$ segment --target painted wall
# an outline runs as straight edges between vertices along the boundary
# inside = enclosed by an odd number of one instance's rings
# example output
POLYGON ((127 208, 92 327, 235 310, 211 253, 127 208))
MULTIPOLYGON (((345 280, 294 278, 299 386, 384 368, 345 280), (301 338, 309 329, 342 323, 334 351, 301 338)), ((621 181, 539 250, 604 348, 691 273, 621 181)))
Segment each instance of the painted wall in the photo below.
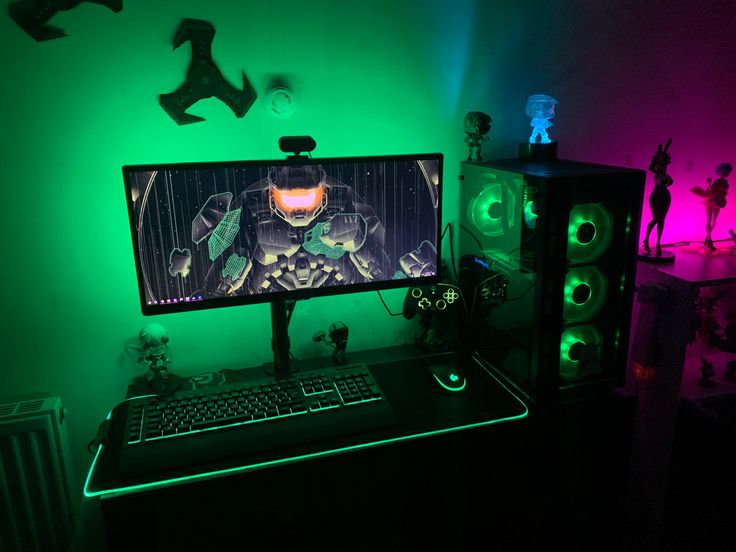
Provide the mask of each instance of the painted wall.
MULTIPOLYGON (((4 263, 0 272, 2 372, 0 395, 47 391, 61 395, 69 411, 72 444, 80 479, 90 459, 85 448, 110 407, 124 396, 126 385, 141 371, 123 347, 134 343, 138 330, 150 320, 140 315, 120 167, 126 163, 278 158, 277 138, 284 135, 309 134, 317 138, 319 156, 441 151, 446 155, 444 220, 457 220, 457 165, 466 155, 461 122, 466 111, 481 110, 493 115, 494 129, 484 149, 488 157, 513 157, 530 130, 523 110, 526 96, 544 91, 561 100, 551 135, 560 142, 560 157, 646 168, 657 144, 672 136, 673 206, 663 241, 701 239, 700 207, 686 189, 703 182, 718 162, 736 162, 736 114, 728 85, 736 71, 729 25, 736 12, 731 2, 587 2, 375 1, 369 2, 268 0, 253 2, 128 1, 119 15, 88 3, 53 19, 69 37, 36 44, 4 15, 0 19, 0 53, 4 75, 0 103, 3 201, 0 222, 4 263), (182 16, 207 19, 217 28, 212 54, 226 77, 236 83, 243 69, 261 95, 245 118, 237 119, 217 100, 202 101, 190 110, 208 121, 180 128, 158 107, 157 96, 180 86, 189 60, 189 45, 172 52, 171 40, 182 16), (290 78, 301 107, 291 119, 274 120, 264 108, 265 87, 275 74, 290 78)), ((172 370, 183 375, 258 364, 270 358, 268 306, 260 305, 158 317, 171 334, 172 370)), ((290 326, 295 356, 324 355, 328 350, 311 342, 311 334, 340 319, 351 327, 351 350, 410 342, 416 323, 388 316, 375 293, 300 302, 290 326)), ((735 206, 728 204, 713 236, 720 239, 734 223, 735 206)), ((384 293, 393 311, 401 310, 402 291, 384 293)))

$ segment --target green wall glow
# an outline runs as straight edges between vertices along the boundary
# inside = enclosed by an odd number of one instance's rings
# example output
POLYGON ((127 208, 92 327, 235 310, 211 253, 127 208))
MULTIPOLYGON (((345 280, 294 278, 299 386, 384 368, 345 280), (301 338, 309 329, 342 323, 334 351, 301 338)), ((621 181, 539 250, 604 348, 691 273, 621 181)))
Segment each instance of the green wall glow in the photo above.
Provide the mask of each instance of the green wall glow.
MULTIPOLYGON (((138 330, 149 322, 158 321, 170 331, 170 370, 181 375, 259 365, 271 358, 269 306, 261 305, 143 318, 139 309, 128 216, 125 207, 121 168, 125 164, 282 158, 277 143, 279 136, 309 134, 318 141, 314 156, 336 156, 439 152, 445 153, 444 219, 457 218, 457 167, 464 150, 462 127, 463 114, 480 105, 463 97, 465 73, 454 66, 428 66, 427 51, 467 50, 467 37, 439 24, 446 10, 440 2, 403 2, 269 1, 240 3, 224 1, 153 2, 128 2, 119 14, 89 3, 57 15, 52 24, 64 28, 69 37, 44 43, 34 42, 7 17, 0 18, 0 37, 5 77, 0 98, 4 186, 2 226, 5 258, 12 259, 11 268, 0 271, 3 306, 3 397, 42 391, 60 395, 67 409, 76 472, 80 479, 91 459, 85 448, 111 406, 124 398, 127 385, 146 370, 138 366, 136 353, 125 353, 125 345, 136 345, 138 330), (188 110, 207 121, 179 127, 158 104, 158 96, 181 85, 190 59, 189 43, 172 51, 172 37, 182 17, 205 19, 216 25, 212 56, 227 79, 237 83, 243 70, 260 95, 245 117, 239 120, 217 99, 202 100, 188 110), (298 99, 298 110, 289 119, 276 119, 266 110, 265 97, 275 76, 287 80, 298 99), (442 82, 445 71, 453 74, 452 83, 442 82)), ((417 323, 387 315, 375 292, 300 301, 291 322, 292 350, 297 358, 329 355, 331 351, 310 337, 339 319, 350 327, 349 351, 411 342, 417 323)), ((473 1, 453 8, 459 26, 471 25, 473 1)), ((403 290, 383 293, 393 312, 401 311, 403 290)))

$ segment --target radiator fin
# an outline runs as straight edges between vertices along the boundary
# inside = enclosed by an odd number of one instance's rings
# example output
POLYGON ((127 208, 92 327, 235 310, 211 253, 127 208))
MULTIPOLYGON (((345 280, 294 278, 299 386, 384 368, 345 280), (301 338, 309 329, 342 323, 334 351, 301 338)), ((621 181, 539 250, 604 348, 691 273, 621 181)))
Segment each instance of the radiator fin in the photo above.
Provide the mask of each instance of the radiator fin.
POLYGON ((0 417, 9 416, 14 414, 18 403, 10 403, 8 404, 4 404, 0 405, 0 417))
POLYGON ((16 409, 16 414, 25 414, 39 411, 44 404, 44 400, 37 400, 35 401, 28 401, 19 403, 16 409))
POLYGON ((68 551, 72 539, 73 521, 70 503, 70 490, 65 463, 63 446, 53 409, 46 408, 39 414, 40 408, 50 406, 43 400, 16 403, 25 407, 22 413, 16 408, 16 419, 3 419, 0 425, 0 550, 37 551, 68 551), (36 414, 27 414, 35 410, 36 414))

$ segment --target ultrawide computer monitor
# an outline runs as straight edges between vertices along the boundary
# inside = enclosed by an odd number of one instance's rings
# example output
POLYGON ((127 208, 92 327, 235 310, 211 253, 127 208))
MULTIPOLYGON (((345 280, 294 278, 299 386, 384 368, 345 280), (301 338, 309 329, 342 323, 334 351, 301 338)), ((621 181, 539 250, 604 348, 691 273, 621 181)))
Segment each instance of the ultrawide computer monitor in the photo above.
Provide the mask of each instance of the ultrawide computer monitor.
POLYGON ((123 166, 142 312, 147 315, 409 286, 434 282, 438 280, 439 267, 442 154, 425 154, 319 159, 301 157, 276 160, 123 166))

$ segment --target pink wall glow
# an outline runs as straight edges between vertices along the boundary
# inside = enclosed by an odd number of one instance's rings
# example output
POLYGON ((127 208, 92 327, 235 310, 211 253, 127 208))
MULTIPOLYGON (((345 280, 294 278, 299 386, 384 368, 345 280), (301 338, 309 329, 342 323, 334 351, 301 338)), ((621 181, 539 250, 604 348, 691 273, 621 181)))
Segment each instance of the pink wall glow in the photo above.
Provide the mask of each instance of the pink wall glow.
MULTIPOLYGON (((736 19, 736 3, 731 0, 684 0, 635 2, 631 0, 567 0, 563 2, 488 2, 468 0, 465 5, 479 23, 473 28, 465 50, 455 47, 453 67, 463 70, 464 78, 455 116, 459 122, 468 110, 484 110, 493 116, 494 125, 489 143, 483 147, 489 158, 516 156, 519 142, 529 137, 529 121, 524 114, 524 104, 529 94, 548 93, 560 100, 550 135, 559 142, 559 156, 563 158, 647 169, 657 145, 672 137, 670 173, 675 182, 671 188, 673 199, 663 236, 663 243, 691 240, 703 243, 705 216, 700 200, 688 191, 695 185, 703 186, 717 164, 727 162, 736 166, 736 41, 733 30, 736 19)), ((713 237, 717 240, 727 238, 729 228, 736 230, 736 173, 732 176, 729 203, 721 212, 713 237)), ((644 227, 651 218, 647 199, 654 183, 648 172, 642 217, 644 227)), ((446 40, 445 49, 455 44, 446 40)))
MULTIPOLYGON (((736 51, 732 23, 736 18, 736 5, 731 2, 634 2, 588 3, 572 14, 571 25, 562 38, 561 51, 569 53, 573 69, 567 84, 560 81, 560 113, 565 113, 576 136, 568 135, 560 123, 560 156, 646 169, 657 145, 672 137, 670 174, 675 181, 671 187, 672 201, 662 239, 663 243, 692 240, 701 244, 705 236, 705 215, 701 200, 688 190, 694 186, 706 186, 706 177, 714 177, 714 167, 724 161, 736 166, 736 51)), ((729 238, 728 228, 736 229, 736 176, 730 178, 731 190, 727 206, 721 211, 713 236, 715 240, 729 238)), ((653 187, 653 176, 648 172, 642 217, 642 231, 651 217, 647 199, 653 187)))

